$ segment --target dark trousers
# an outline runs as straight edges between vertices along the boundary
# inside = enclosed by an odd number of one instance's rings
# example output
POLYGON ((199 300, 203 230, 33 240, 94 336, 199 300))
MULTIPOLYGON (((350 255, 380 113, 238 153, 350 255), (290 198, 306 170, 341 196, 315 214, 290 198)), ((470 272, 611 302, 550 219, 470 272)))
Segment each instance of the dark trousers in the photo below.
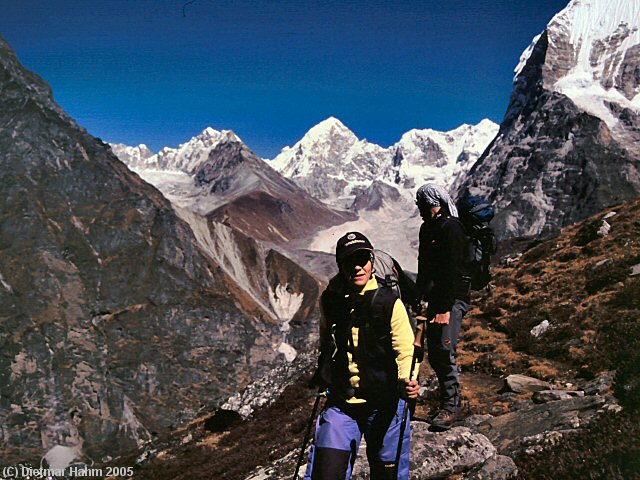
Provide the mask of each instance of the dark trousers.
POLYGON ((470 310, 470 305, 462 300, 456 300, 450 313, 450 321, 448 325, 430 323, 436 314, 428 314, 427 334, 428 361, 438 377, 441 399, 441 407, 452 410, 460 406, 460 394, 459 371, 457 364, 457 345, 459 340, 463 317, 470 310))

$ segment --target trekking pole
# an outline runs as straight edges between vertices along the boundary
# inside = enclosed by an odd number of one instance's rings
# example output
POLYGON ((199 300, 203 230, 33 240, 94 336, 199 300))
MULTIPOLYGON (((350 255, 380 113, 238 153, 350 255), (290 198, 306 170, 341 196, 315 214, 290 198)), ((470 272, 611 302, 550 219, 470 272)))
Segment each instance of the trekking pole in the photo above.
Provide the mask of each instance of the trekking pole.
MULTIPOLYGON (((417 322, 416 329, 416 335, 414 343, 414 348, 410 372, 409 379, 410 381, 412 379, 418 357, 422 360, 423 342, 423 336, 426 320, 426 318, 420 316, 416 318, 417 322)), ((401 424, 394 469, 395 469, 394 476, 397 480, 399 473, 399 465, 402 449, 408 414, 410 406, 410 400, 407 399, 404 406, 401 424)))
POLYGON ((307 427, 301 450, 298 458, 293 479, 293 480, 297 480, 300 467, 301 467, 304 456, 306 450, 306 446, 308 442, 310 437, 311 431, 318 408, 320 403, 320 399, 327 396, 329 390, 325 389, 317 394, 309 421, 307 427))

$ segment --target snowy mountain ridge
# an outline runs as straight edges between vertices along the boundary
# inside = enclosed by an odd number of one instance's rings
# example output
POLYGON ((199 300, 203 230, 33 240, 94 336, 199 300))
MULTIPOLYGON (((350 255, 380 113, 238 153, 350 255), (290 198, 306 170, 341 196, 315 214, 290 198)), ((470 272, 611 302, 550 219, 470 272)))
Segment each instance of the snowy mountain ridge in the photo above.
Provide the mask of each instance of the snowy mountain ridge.
POLYGON ((138 169, 142 165, 150 158, 154 156, 153 151, 145 144, 140 144, 137 146, 131 146, 124 144, 110 144, 112 150, 115 155, 132 169, 138 169))
POLYGON ((207 126, 201 133, 175 148, 165 147, 155 155, 144 143, 134 148, 123 144, 111 144, 112 149, 117 156, 134 171, 149 170, 167 172, 192 174, 207 161, 211 151, 221 144, 227 142, 243 142, 232 130, 219 131, 207 126))
MULTIPOLYGON (((326 226, 302 242, 300 247, 325 252, 332 252, 336 241, 347 229, 359 230, 369 236, 378 248, 392 252, 404 267, 415 272, 415 241, 420 223, 413 200, 416 186, 428 181, 434 181, 447 186, 469 169, 496 134, 499 127, 488 119, 476 125, 465 124, 448 132, 414 129, 406 132, 396 144, 386 148, 358 137, 337 118, 331 117, 311 128, 303 138, 292 147, 285 147, 274 160, 261 160, 256 156, 236 156, 222 153, 230 149, 239 149, 247 154, 248 148, 233 132, 209 129, 175 149, 165 147, 155 156, 141 147, 111 146, 119 158, 145 180, 154 185, 175 205, 190 210, 199 215, 209 215, 216 210, 215 218, 219 221, 232 217, 248 224, 261 225, 276 214, 264 212, 264 220, 257 219, 258 205, 252 202, 251 213, 242 206, 242 213, 236 210, 240 205, 235 201, 261 183, 261 189, 282 195, 291 189, 282 182, 295 184, 313 197, 303 201, 314 210, 307 212, 318 220, 324 218, 319 200, 341 210, 357 211, 357 217, 344 215, 341 225, 326 226), (240 165, 254 164, 248 157, 254 158, 261 166, 234 173, 240 165), (203 183, 199 180, 207 179, 215 171, 216 181, 203 183)), ((302 195, 289 192, 278 209, 286 211, 292 204, 303 213, 302 195)), ((288 241, 292 236, 283 230, 281 240, 288 241)), ((262 206, 266 199, 255 198, 262 206)), ((339 221, 334 210, 332 217, 339 221)), ((265 224, 264 228, 276 228, 265 224)))
MULTIPOLYGON (((429 129, 413 129, 403 134, 399 141, 389 147, 384 147, 360 138, 337 118, 330 117, 312 127, 295 145, 284 147, 279 155, 266 163, 284 176, 292 180, 314 197, 340 208, 351 208, 357 196, 377 181, 383 182, 410 196, 417 185, 430 181, 449 186, 470 168, 497 133, 499 127, 487 118, 476 125, 464 124, 455 129, 445 132, 429 129)), ((144 144, 134 147, 118 144, 111 145, 114 152, 130 168, 155 184, 167 175, 171 178, 181 174, 193 175, 207 160, 211 152, 226 142, 243 142, 236 134, 229 130, 219 131, 210 127, 177 148, 165 147, 155 155, 144 144)))
POLYGON ((476 125, 464 124, 454 130, 443 132, 430 129, 414 129, 405 133, 398 142, 386 148, 358 137, 337 118, 331 117, 311 128, 293 147, 285 147, 271 163, 272 167, 294 181, 318 198, 328 203, 348 208, 358 193, 376 180, 386 182, 402 191, 413 190, 416 185, 432 181, 448 186, 471 167, 497 133, 499 126, 486 118, 476 125))

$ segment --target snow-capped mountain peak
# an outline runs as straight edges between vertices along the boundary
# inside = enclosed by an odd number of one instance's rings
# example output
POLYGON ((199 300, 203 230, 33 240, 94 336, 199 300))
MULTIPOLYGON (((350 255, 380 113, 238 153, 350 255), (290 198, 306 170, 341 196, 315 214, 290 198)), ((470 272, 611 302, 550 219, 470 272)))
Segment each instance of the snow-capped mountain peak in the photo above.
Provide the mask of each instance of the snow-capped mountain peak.
POLYGON ((207 127, 203 131, 186 142, 181 144, 177 147, 165 147, 160 150, 160 152, 180 152, 184 154, 193 150, 211 147, 214 146, 223 141, 242 141, 232 130, 223 130, 219 131, 211 127, 207 127))
POLYGON ((109 144, 113 152, 117 157, 131 168, 136 169, 148 159, 155 155, 146 144, 140 144, 137 146, 129 146, 125 144, 109 144))
POLYGON ((398 143, 386 148, 359 138, 337 118, 331 117, 312 128, 292 147, 287 147, 270 163, 274 168, 293 180, 316 197, 336 206, 343 207, 350 206, 356 196, 376 180, 410 190, 417 184, 427 181, 436 181, 450 186, 457 175, 467 171, 498 131, 498 126, 487 118, 476 125, 464 124, 454 130, 443 132, 430 129, 419 130, 415 129, 405 133, 398 143))
POLYGON ((195 140, 197 140, 205 143, 209 141, 217 143, 221 141, 242 141, 232 130, 226 130, 218 131, 211 127, 208 127, 203 130, 203 132, 192 139, 189 143, 191 143, 195 140))
POLYGON ((638 164, 640 157, 640 78, 638 74, 640 63, 640 3, 636 0, 573 0, 548 23, 544 30, 523 53, 517 67, 511 99, 498 136, 471 170, 461 190, 488 197, 497 212, 493 222, 494 229, 502 237, 540 234, 545 231, 553 231, 596 213, 606 206, 637 197, 640 191, 638 164))
POLYGON ((544 88, 567 95, 581 109, 604 120, 610 128, 615 128, 618 122, 617 116, 609 107, 610 102, 637 111, 640 107, 640 85, 634 67, 640 59, 640 2, 628 0, 572 0, 566 7, 552 18, 543 34, 537 36, 523 54, 516 70, 516 82, 523 71, 537 44, 542 41, 548 42, 543 73, 544 88))
POLYGON ((356 135, 338 119, 335 117, 330 117, 325 120, 317 124, 308 131, 303 140, 311 141, 319 139, 326 140, 338 136, 357 140, 356 135))
POLYGON ((113 152, 132 169, 137 171, 146 170, 192 173, 208 160, 210 152, 222 143, 233 142, 243 143, 241 139, 231 130, 225 130, 219 131, 207 126, 201 133, 175 148, 165 147, 154 155, 129 155, 127 149, 134 149, 140 147, 131 147, 112 145, 113 152))
MULTIPOLYGON (((476 125, 464 124, 450 131, 439 131, 431 129, 414 129, 406 132, 393 147, 402 154, 402 161, 401 168, 418 167, 442 167, 453 166, 460 163, 470 166, 482 153, 484 149, 495 136, 498 130, 498 125, 488 119, 484 119, 476 125)), ((444 184, 449 185, 449 180, 443 178, 444 184)), ((416 176, 407 171, 406 176, 416 176)))
POLYGON ((271 166, 286 176, 291 178, 308 176, 314 170, 321 169, 329 175, 333 175, 338 165, 344 161, 349 151, 359 140, 357 136, 338 119, 334 117, 330 117, 313 127, 292 147, 285 147, 277 157, 271 162, 271 166))
POLYGON ((412 130, 404 134, 398 143, 391 147, 395 152, 394 161, 398 167, 397 179, 410 188, 426 182, 435 182, 448 187, 452 186, 460 176, 465 174, 480 156, 486 147, 496 135, 499 129, 498 125, 487 118, 475 125, 464 124, 452 130, 443 132, 431 129, 412 130))

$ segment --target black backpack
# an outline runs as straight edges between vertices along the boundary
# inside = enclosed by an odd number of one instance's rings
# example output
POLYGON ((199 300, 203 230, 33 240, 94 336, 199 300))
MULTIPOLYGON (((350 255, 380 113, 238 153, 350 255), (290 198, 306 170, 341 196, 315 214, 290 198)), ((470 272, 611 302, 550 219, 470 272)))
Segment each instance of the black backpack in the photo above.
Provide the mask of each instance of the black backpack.
POLYGON ((459 217, 465 228, 470 241, 471 285, 471 290, 480 290, 488 286, 492 278, 490 267, 491 256, 495 254, 497 249, 497 242, 494 234, 489 224, 495 214, 493 207, 484 199, 478 196, 465 196, 457 202, 459 217))

